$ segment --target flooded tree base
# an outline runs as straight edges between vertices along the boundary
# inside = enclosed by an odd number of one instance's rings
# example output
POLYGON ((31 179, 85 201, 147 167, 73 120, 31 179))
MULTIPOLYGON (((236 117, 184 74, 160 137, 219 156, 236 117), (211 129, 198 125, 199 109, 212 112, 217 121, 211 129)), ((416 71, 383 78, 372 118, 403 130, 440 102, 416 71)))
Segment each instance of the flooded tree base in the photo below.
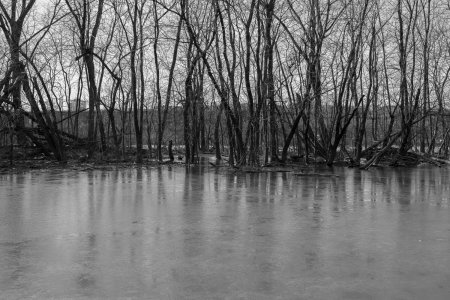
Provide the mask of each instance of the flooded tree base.
MULTIPOLYGON (((88 159, 86 149, 73 149, 67 152, 68 159, 63 163, 45 155, 38 149, 34 147, 19 147, 15 146, 12 157, 10 147, 0 149, 0 170, 7 171, 23 171, 36 169, 40 169, 44 170, 49 169, 96 170, 132 168, 136 166, 136 151, 132 149, 122 154, 118 155, 114 152, 96 153, 93 158, 88 159)), ((140 166, 155 166, 163 164, 178 164, 183 163, 179 160, 171 161, 169 159, 159 163, 156 159, 148 158, 148 153, 140 166)))
MULTIPOLYGON (((113 151, 98 152, 91 158, 87 158, 87 150, 82 148, 74 148, 67 151, 67 160, 63 162, 58 161, 46 155, 38 147, 23 147, 15 146, 11 152, 11 147, 0 147, 0 170, 7 171, 24 171, 34 169, 57 169, 92 170, 132 168, 138 165, 147 166, 152 166, 176 164, 185 164, 183 152, 171 153, 176 157, 172 161, 168 153, 164 153, 165 160, 159 162, 154 155, 147 150, 144 151, 144 158, 142 164, 136 164, 136 149, 132 148, 120 153, 113 151)), ((270 173, 293 172, 299 176, 312 175, 311 171, 317 166, 325 165, 325 160, 319 157, 311 157, 306 164, 304 157, 294 156, 290 157, 285 163, 277 161, 260 166, 231 166, 226 158, 216 161, 212 153, 199 154, 198 161, 192 165, 201 163, 201 158, 208 163, 211 167, 225 169, 232 172, 255 173, 270 173)), ((378 159, 369 166, 388 167, 414 167, 424 164, 428 164, 439 167, 448 164, 448 160, 432 156, 411 152, 401 155, 396 147, 391 147, 380 154, 377 149, 369 149, 363 152, 363 161, 370 161, 375 155, 379 155, 378 159)), ((335 162, 332 166, 362 167, 348 161, 340 160, 335 162)), ((315 174, 320 177, 327 174, 315 174)))

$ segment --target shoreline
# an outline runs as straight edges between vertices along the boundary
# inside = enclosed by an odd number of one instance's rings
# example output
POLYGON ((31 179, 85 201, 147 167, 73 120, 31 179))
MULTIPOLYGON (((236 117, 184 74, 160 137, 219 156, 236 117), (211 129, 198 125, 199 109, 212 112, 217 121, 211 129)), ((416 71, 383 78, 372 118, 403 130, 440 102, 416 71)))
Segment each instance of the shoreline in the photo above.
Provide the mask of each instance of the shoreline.
MULTIPOLYGON (((81 159, 70 159, 66 162, 59 162, 55 160, 47 159, 22 159, 14 160, 12 166, 8 160, 0 160, 0 174, 11 173, 19 173, 38 170, 68 170, 79 171, 102 170, 113 170, 143 168, 149 168, 171 166, 179 167, 200 166, 206 166, 212 169, 219 169, 235 173, 260 173, 283 172, 292 172, 296 175, 301 176, 308 174, 322 176, 322 173, 309 173, 320 167, 326 168, 341 167, 354 168, 363 169, 359 166, 354 166, 345 161, 339 161, 333 164, 333 166, 328 166, 322 162, 313 162, 306 164, 303 162, 294 162, 290 161, 285 164, 280 163, 264 165, 258 167, 246 166, 237 167, 228 165, 225 161, 216 165, 207 159, 214 156, 202 155, 207 160, 199 163, 187 165, 185 162, 179 160, 171 161, 167 159, 162 162, 153 159, 149 159, 140 164, 136 163, 134 159, 112 160, 93 160, 89 161, 81 159)), ((401 168, 416 168, 425 165, 433 166, 438 168, 450 165, 450 161, 439 159, 434 163, 426 162, 419 162, 413 165, 398 165, 380 164, 372 165, 371 168, 388 168, 392 169, 401 168)))

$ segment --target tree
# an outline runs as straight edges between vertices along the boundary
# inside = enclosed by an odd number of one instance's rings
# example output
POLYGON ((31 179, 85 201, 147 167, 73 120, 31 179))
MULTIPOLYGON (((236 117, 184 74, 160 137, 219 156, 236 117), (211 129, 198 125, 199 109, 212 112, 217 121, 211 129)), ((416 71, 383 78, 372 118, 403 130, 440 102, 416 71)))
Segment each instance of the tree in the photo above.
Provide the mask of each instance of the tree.
POLYGON ((96 79, 96 68, 94 63, 95 47, 96 40, 103 14, 104 0, 99 0, 95 11, 92 7, 91 1, 87 0, 78 1, 76 0, 65 0, 67 6, 72 15, 74 21, 78 30, 78 39, 80 55, 75 59, 77 60, 82 58, 86 67, 85 69, 88 79, 89 101, 88 132, 88 158, 92 157, 96 148, 96 143, 95 132, 96 128, 95 123, 95 110, 97 113, 97 119, 101 136, 101 146, 104 151, 106 147, 106 143, 104 130, 100 110, 100 97, 98 91, 96 79), (90 21, 93 15, 95 20, 93 27, 90 21))
MULTIPOLYGON (((11 79, 12 82, 19 81, 16 85, 13 84, 14 88, 11 92, 12 100, 16 116, 15 123, 16 130, 19 132, 24 129, 24 115, 17 112, 20 112, 22 107, 21 94, 21 83, 20 81, 22 69, 23 70, 20 60, 21 41, 25 19, 26 19, 37 0, 22 0, 24 1, 11 0, 9 4, 9 11, 5 1, 0 1, 0 27, 2 30, 9 47, 10 57, 11 79)), ((19 133, 19 143, 23 144, 25 141, 23 133, 19 133)))

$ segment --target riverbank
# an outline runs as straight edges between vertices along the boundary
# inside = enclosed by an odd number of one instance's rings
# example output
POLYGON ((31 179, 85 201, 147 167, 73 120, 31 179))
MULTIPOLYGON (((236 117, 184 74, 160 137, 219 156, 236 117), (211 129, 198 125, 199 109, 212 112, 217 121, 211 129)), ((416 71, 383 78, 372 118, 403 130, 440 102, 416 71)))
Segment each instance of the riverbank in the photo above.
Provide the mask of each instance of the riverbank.
MULTIPOLYGON (((119 158, 115 155, 111 153, 98 153, 92 159, 88 159, 86 154, 82 151, 70 151, 66 162, 59 162, 40 154, 35 154, 31 149, 16 149, 13 160, 8 152, 4 151, 0 154, 0 172, 23 172, 23 171, 40 169, 44 170, 48 169, 77 170, 83 171, 88 170, 108 170, 132 168, 153 167, 168 165, 176 165, 180 166, 185 165, 184 155, 176 152, 174 161, 170 161, 168 156, 161 162, 151 157, 147 150, 143 163, 139 164, 135 163, 135 154, 132 150, 124 154, 119 158)), ((217 161, 212 153, 204 153, 199 155, 199 164, 206 164, 210 167, 223 169, 232 172, 256 173, 275 172, 292 172, 299 174, 312 171, 315 167, 325 165, 325 160, 318 157, 311 157, 306 164, 305 159, 294 156, 289 159, 286 163, 275 162, 257 167, 244 166, 238 167, 229 165, 227 158, 217 161)), ((450 161, 442 158, 410 152, 405 155, 400 156, 396 153, 396 149, 393 148, 388 151, 373 164, 369 167, 415 167, 420 165, 427 164, 439 167, 450 164, 450 161)), ((363 168, 366 162, 372 158, 375 152, 368 152, 362 159, 360 164, 356 164, 350 159, 343 159, 334 163, 333 166, 356 168, 363 168)))

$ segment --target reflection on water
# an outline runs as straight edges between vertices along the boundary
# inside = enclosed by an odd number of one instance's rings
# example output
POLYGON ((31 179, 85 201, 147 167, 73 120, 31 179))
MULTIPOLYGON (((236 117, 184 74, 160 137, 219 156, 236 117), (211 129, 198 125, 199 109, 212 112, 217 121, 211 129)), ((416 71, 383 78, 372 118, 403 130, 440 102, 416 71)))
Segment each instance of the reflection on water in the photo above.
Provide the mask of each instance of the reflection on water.
POLYGON ((235 174, 204 166, 189 168, 168 166, 163 168, 83 172, 61 171, 33 171, 22 174, 0 174, 0 298, 92 298, 201 299, 389 299, 447 299, 450 292, 450 209, 450 168, 385 169, 359 170, 340 168, 316 170, 325 173, 331 172, 338 176, 296 176, 292 173, 235 174))

